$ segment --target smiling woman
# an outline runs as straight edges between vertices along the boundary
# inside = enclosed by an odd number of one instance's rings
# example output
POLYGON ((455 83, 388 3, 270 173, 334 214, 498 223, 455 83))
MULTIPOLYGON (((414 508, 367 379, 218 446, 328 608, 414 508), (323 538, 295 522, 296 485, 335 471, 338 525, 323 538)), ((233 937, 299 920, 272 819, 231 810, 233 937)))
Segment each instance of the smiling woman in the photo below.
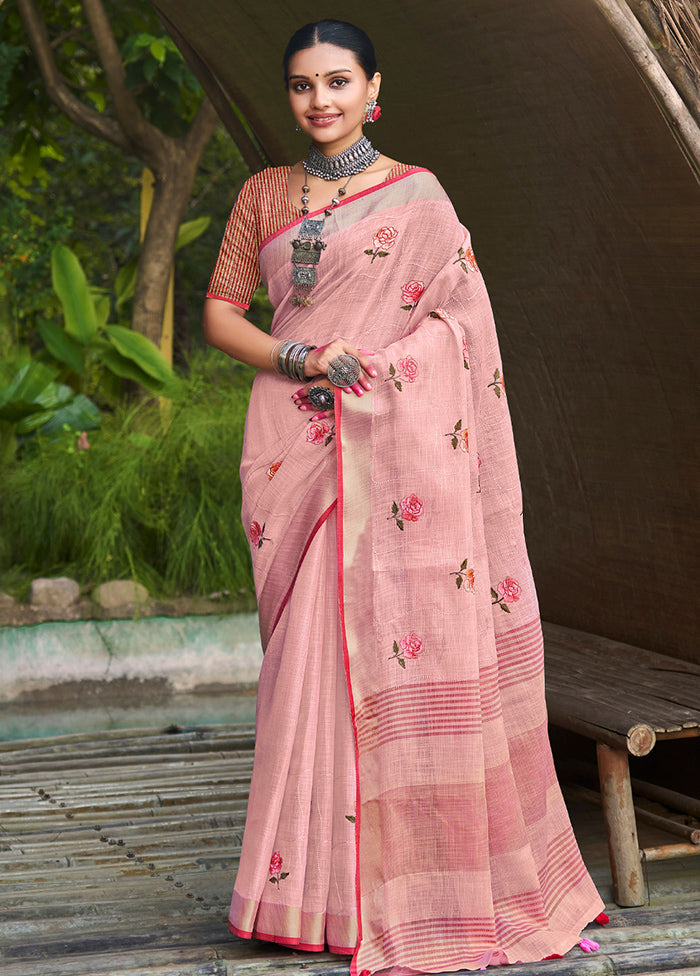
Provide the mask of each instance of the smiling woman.
POLYGON ((284 54, 291 114, 312 143, 303 161, 257 173, 244 185, 233 209, 211 281, 205 313, 206 337, 232 356, 258 367, 248 413, 242 465, 243 516, 251 545, 265 658, 259 680, 255 762, 244 838, 229 920, 231 931, 300 948, 352 954, 352 976, 441 972, 539 960, 568 951, 603 907, 576 847, 550 757, 542 675, 542 632, 523 531, 520 486, 494 322, 469 235, 433 174, 383 156, 363 134, 363 125, 376 119, 380 79, 369 38, 353 25, 326 20, 297 31, 284 54), (261 278, 276 309, 269 337, 247 322, 243 315, 261 278))

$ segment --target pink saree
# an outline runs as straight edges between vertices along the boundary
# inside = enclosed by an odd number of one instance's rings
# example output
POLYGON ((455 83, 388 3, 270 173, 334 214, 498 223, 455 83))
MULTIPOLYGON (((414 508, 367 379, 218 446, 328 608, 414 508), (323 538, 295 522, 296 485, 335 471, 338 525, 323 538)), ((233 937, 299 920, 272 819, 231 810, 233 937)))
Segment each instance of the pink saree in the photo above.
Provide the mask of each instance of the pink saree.
POLYGON ((259 681, 255 766, 240 864, 231 906, 231 931, 306 949, 352 953, 352 976, 441 972, 536 960, 567 952, 603 907, 578 851, 555 775, 547 737, 540 620, 523 532, 520 486, 493 317, 467 233, 433 175, 415 170, 343 202, 328 218, 312 308, 291 305, 290 225, 266 241, 260 251, 261 273, 276 311, 272 334, 320 345, 338 336, 376 353, 373 392, 361 398, 337 393, 335 418, 313 423, 289 399, 296 386, 281 376, 260 372, 253 385, 242 464, 243 516, 251 541, 265 655, 259 681))

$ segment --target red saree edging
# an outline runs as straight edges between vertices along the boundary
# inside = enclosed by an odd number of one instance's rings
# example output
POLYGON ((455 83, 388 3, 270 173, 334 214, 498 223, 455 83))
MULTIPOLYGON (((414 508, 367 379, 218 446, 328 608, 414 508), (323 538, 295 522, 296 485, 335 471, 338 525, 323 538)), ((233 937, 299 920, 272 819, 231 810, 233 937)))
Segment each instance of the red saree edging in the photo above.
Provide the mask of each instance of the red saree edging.
POLYGON ((352 692, 344 607, 343 516, 343 506, 342 409, 342 397, 336 397, 335 404, 338 491, 337 498, 337 559, 338 581, 338 608, 343 654, 343 658, 353 732, 353 738, 355 750, 356 800, 355 818, 355 855, 356 859, 355 886, 358 935, 358 943, 354 950, 350 966, 350 976, 357 976, 357 953, 362 940, 362 925, 361 904, 359 836, 361 816, 360 807, 359 760, 358 735, 355 704, 352 692))
MULTIPOLYGON (((348 204, 356 201, 366 196, 391 185, 417 173, 426 173, 431 171, 423 167, 413 167, 409 171, 405 172, 383 182, 356 193, 342 200, 334 209, 339 209, 348 204)), ((259 251, 279 236, 297 225, 304 219, 300 212, 299 217, 290 223, 276 231, 268 237, 260 244, 259 251)), ((312 218, 324 212, 324 208, 320 208, 315 211, 305 216, 312 218)))

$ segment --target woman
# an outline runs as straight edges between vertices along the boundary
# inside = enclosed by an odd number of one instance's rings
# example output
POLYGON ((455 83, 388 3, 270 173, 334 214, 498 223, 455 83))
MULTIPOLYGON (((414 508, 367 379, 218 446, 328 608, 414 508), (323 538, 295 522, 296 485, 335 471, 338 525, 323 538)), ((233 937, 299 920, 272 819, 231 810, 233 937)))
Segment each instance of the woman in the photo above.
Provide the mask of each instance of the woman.
POLYGON ((205 305, 206 341, 258 369, 250 402, 242 463, 243 515, 251 545, 265 654, 259 681, 255 764, 243 846, 230 915, 231 931, 306 949, 353 954, 352 974, 458 971, 500 963, 537 960, 569 950, 603 906, 580 858, 553 770, 547 737, 538 607, 523 536, 520 488, 493 318, 468 235, 432 173, 385 157, 363 136, 362 125, 377 118, 380 77, 367 35, 347 23, 324 21, 301 28, 288 44, 284 63, 291 113, 312 144, 305 161, 256 174, 243 187, 231 214, 205 305), (276 309, 270 337, 247 322, 243 314, 261 278, 276 309))

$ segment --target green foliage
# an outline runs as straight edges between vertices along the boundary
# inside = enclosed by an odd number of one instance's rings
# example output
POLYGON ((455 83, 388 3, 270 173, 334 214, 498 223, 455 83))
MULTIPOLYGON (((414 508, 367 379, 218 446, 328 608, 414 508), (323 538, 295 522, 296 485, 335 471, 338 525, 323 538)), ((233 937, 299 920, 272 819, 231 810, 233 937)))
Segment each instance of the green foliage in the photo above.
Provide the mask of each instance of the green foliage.
POLYGON ((224 588, 235 592, 252 587, 249 547, 240 519, 241 497, 239 474, 244 422, 253 370, 232 363, 222 353, 200 353, 190 365, 190 374, 164 419, 156 402, 142 403, 105 416, 102 428, 89 435, 89 449, 80 449, 75 433, 62 430, 52 437, 39 434, 22 458, 5 466, 0 504, 0 575, 20 566, 33 574, 68 573, 84 583, 135 576, 155 593, 207 592, 224 588))
POLYGON ((49 353, 58 361, 64 363, 81 378, 85 373, 90 383, 95 383, 89 367, 105 368, 118 377, 134 380, 151 392, 173 395, 180 382, 158 348, 147 338, 123 326, 107 324, 111 308, 109 297, 102 294, 94 296, 80 262, 69 248, 59 245, 52 251, 52 279, 63 308, 65 330, 47 321, 41 322, 39 328, 49 353))
POLYGON ((201 87, 185 63, 173 40, 167 35, 142 32, 128 37, 121 48, 122 57, 126 70, 126 84, 142 104, 145 116, 167 134, 175 136, 181 135, 187 123, 193 118, 202 96, 201 87))

